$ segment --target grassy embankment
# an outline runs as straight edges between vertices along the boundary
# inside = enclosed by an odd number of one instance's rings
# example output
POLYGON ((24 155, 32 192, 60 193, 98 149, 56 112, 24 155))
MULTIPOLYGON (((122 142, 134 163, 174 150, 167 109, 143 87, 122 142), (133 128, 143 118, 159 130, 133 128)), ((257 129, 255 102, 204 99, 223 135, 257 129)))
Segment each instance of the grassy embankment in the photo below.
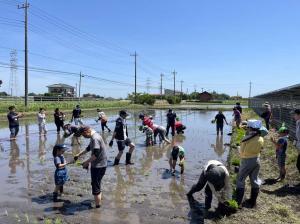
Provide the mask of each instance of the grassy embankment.
POLYGON ((98 108, 105 109, 109 109, 132 108, 137 108, 144 107, 141 105, 135 105, 130 103, 130 101, 110 101, 101 100, 97 101, 84 101, 78 102, 72 101, 50 102, 29 102, 29 104, 27 110, 25 110, 24 102, 20 101, 4 101, 0 102, 0 114, 6 114, 8 110, 8 107, 14 104, 19 112, 23 112, 27 111, 26 114, 36 113, 41 107, 45 108, 48 112, 56 110, 54 109, 59 107, 62 111, 67 112, 72 111, 75 106, 79 104, 80 104, 83 109, 85 110, 90 109, 90 110, 98 108))
MULTIPOLYGON (((268 223, 300 223, 300 206, 299 202, 300 198, 300 187, 299 185, 300 181, 299 174, 296 167, 297 151, 290 141, 287 152, 286 169, 287 167, 287 176, 285 182, 275 182, 272 180, 278 177, 278 169, 275 157, 275 149, 274 145, 271 141, 271 136, 277 136, 273 129, 264 139, 265 145, 261 155, 261 161, 260 178, 266 181, 265 184, 261 186, 261 191, 258 198, 257 204, 257 208, 252 209, 244 208, 233 215, 219 220, 218 223, 231 224, 238 224, 242 223, 247 224, 268 223)), ((231 148, 228 159, 233 187, 235 188, 236 178, 237 176, 234 171, 234 167, 240 163, 237 147, 246 132, 242 129, 233 128, 233 133, 231 143, 231 148)), ((251 110, 245 110, 243 116, 243 120, 251 118, 257 118, 257 115, 251 110)), ((244 197, 249 198, 250 188, 249 180, 246 185, 247 191, 244 197)))
MULTIPOLYGON (((8 107, 14 104, 19 112, 25 112, 26 110, 26 115, 35 114, 41 107, 46 109, 48 112, 52 112, 55 108, 59 108, 65 112, 69 112, 79 103, 84 110, 92 110, 97 108, 108 109, 118 109, 122 108, 131 109, 136 109, 145 108, 145 105, 137 105, 133 104, 129 101, 123 101, 89 100, 84 100, 80 102, 73 101, 49 102, 29 102, 27 110, 25 109, 24 102, 19 100, 14 101, 0 101, 0 114, 4 115, 8 112, 8 107)), ((147 106, 148 108, 159 109, 166 109, 170 107, 177 109, 181 109, 216 110, 231 110, 231 108, 222 107, 228 105, 232 105, 236 102, 232 101, 225 101, 222 103, 189 103, 183 102, 177 105, 170 105, 166 103, 162 104, 156 104, 152 106, 147 106)))

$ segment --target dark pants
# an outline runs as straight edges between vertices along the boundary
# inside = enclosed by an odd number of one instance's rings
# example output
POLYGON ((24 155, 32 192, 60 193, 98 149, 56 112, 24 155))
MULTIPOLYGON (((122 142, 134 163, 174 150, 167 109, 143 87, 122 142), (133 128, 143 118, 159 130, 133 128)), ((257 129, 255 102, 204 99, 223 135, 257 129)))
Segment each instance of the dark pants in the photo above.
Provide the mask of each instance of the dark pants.
POLYGON ((187 127, 183 125, 181 126, 176 129, 178 135, 179 134, 184 133, 184 131, 186 128, 187 127))
POLYGON ((57 128, 57 132, 61 132, 60 131, 61 128, 63 131, 64 121, 55 121, 55 124, 57 128))
POLYGON ((220 131, 223 136, 223 127, 224 125, 223 124, 219 124, 217 123, 216 127, 217 131, 217 133, 218 135, 220 131))
POLYGON ((297 160, 297 164, 296 165, 298 169, 298 170, 300 174, 300 155, 299 153, 297 160))
POLYGON ((193 186, 188 194, 192 194, 201 191, 205 186, 205 208, 208 209, 211 207, 212 197, 212 192, 208 184, 207 183, 207 179, 205 174, 203 170, 198 181, 194 186, 193 184, 193 186))
POLYGON ((212 192, 209 185, 207 183, 205 190, 205 208, 208 209, 211 207, 212 198, 213 196, 212 197, 212 192))
POLYGON ((11 127, 9 128, 11 133, 10 136, 10 138, 15 138, 17 135, 19 131, 19 126, 14 126, 16 127, 11 127))
POLYGON ((101 183, 102 179, 105 174, 106 170, 106 167, 100 168, 93 168, 92 166, 91 171, 91 176, 92 194, 94 195, 98 195, 100 194, 102 190, 101 189, 101 183))
POLYGON ((168 122, 167 126, 166 130, 167 128, 166 136, 168 136, 169 132, 170 127, 172 130, 171 134, 173 135, 171 136, 175 136, 175 123, 173 124, 169 124, 168 122))
POLYGON ((270 119, 268 118, 263 119, 265 120, 265 122, 267 130, 271 129, 270 128, 270 124, 268 123, 270 123, 270 119))
POLYGON ((107 125, 107 121, 103 122, 101 122, 101 127, 103 132, 105 128, 109 131, 110 131, 110 130, 107 125))

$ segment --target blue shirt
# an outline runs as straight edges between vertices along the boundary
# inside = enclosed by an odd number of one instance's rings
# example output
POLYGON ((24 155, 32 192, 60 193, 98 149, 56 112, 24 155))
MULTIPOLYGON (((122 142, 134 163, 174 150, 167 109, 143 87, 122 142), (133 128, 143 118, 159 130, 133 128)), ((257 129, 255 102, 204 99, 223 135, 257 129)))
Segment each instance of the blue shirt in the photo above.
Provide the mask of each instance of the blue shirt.
POLYGON ((65 159, 63 155, 58 156, 54 157, 54 163, 57 169, 58 169, 58 165, 60 164, 64 164, 65 163, 65 159))
POLYGON ((288 142, 287 136, 283 137, 282 137, 278 139, 277 144, 281 146, 277 151, 277 155, 285 155, 286 153, 288 142))

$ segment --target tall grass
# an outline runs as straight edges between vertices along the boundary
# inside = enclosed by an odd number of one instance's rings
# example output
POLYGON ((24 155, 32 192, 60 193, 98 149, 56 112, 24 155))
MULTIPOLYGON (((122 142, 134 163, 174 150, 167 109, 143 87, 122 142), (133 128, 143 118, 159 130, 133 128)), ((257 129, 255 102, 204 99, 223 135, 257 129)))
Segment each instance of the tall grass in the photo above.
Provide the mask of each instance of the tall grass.
MULTIPOLYGON (((73 102, 69 101, 55 102, 29 102, 29 104, 27 110, 29 112, 35 112, 37 111, 42 107, 49 111, 54 109, 58 107, 62 110, 71 110, 78 104, 80 104, 82 108, 118 108, 127 106, 131 103, 127 101, 107 101, 103 100, 101 101, 89 101, 73 102)), ((0 113, 5 113, 8 111, 8 107, 13 105, 16 106, 18 112, 26 112, 25 107, 23 102, 19 101, 0 101, 0 113)))

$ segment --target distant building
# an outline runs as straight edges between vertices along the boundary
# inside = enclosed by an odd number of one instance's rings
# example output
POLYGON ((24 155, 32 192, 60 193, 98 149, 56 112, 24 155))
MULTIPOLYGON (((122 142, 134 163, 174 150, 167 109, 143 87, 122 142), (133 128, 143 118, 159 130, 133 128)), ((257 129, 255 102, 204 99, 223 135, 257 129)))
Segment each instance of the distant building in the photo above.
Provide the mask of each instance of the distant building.
MULTIPOLYGON (((167 96, 174 96, 174 90, 169 89, 165 89, 164 91, 164 95, 167 96)), ((182 95, 181 94, 181 92, 179 91, 175 91, 175 95, 178 96, 182 95)))
POLYGON ((47 85, 48 91, 48 93, 51 94, 67 97, 74 97, 75 95, 75 87, 66 84, 58 83, 60 84, 55 84, 48 86, 47 85))
POLYGON ((212 101, 213 99, 213 98, 212 94, 211 94, 206 91, 205 91, 201 93, 199 93, 198 97, 199 101, 206 102, 212 101))

